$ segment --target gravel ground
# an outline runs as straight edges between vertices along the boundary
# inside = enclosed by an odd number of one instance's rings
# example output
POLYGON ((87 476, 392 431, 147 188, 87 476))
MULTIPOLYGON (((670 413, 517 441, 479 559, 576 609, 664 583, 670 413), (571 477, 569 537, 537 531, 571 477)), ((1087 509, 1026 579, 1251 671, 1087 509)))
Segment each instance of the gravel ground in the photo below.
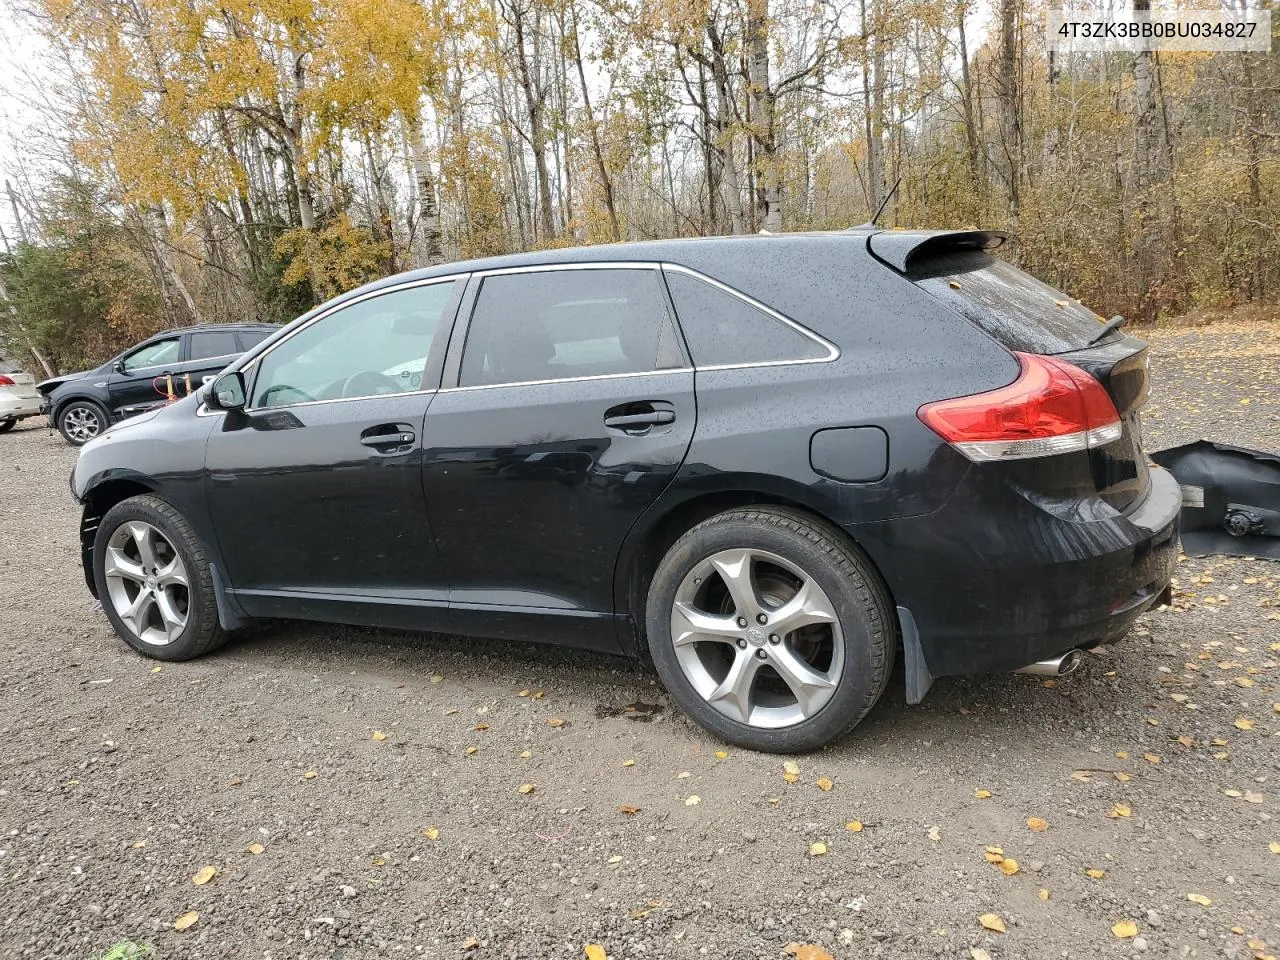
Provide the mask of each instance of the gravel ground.
MULTIPOLYGON (((723 747, 678 713, 645 670, 627 661, 545 648, 309 625, 265 625, 201 661, 160 666, 130 653, 93 609, 77 564, 77 509, 66 490, 75 451, 31 421, 0 440, 0 956, 98 958, 120 940, 154 945, 157 958, 581 958, 588 943, 623 958, 784 958, 787 945, 816 944, 837 957, 1249 957, 1280 953, 1280 855, 1280 691, 1280 566, 1219 556, 1182 562, 1174 608, 1148 614, 1132 635, 1054 686, 1024 675, 938 681, 923 706, 906 707, 899 675, 871 717, 842 744, 799 760, 798 782, 785 782, 782 759, 723 747), (1009 877, 984 855, 994 845, 1020 867, 1009 877), (1007 932, 984 930, 978 917, 997 914, 1007 932), (1136 938, 1113 934, 1117 922, 1132 921, 1136 938), (184 932, 174 922, 192 910, 199 918, 184 932), (192 883, 202 867, 217 868, 211 882, 192 883)), ((1165 331, 1152 336, 1157 393, 1145 421, 1151 450, 1200 437, 1280 449, 1280 324, 1165 331)))

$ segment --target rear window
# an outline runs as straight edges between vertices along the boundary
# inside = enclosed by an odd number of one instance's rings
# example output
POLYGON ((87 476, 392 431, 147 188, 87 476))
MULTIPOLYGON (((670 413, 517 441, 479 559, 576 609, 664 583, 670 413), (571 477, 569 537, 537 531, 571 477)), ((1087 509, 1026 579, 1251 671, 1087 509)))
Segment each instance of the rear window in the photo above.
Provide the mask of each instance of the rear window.
POLYGON ((1009 263, 979 251, 959 251, 929 258, 909 271, 910 278, 1010 349, 1039 354, 1057 354, 1085 347, 1099 333, 1100 320, 1092 310, 1009 263))

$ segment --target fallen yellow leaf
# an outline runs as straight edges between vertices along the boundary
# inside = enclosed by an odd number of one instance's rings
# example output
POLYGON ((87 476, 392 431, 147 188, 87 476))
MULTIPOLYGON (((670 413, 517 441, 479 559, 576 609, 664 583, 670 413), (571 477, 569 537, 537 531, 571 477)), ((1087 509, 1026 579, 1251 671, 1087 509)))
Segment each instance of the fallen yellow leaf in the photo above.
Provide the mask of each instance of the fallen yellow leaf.
POLYGON ((1246 941, 1247 946, 1252 950, 1257 951, 1261 951, 1265 950, 1266 946, 1265 942, 1256 938, 1251 938, 1246 941))
POLYGON ((251 844, 246 848, 246 852, 255 856, 260 855, 265 852, 265 848, 262 844, 254 842, 256 843, 251 844))
POLYGON ((684 802, 686 806, 693 806, 701 803, 701 798, 697 795, 690 795, 684 802))
POLYGON ((715 751, 714 756, 718 759, 722 760, 728 758, 728 752, 723 750, 715 751))
POLYGON ((617 864, 621 862, 623 858, 621 855, 616 855, 609 858, 607 862, 608 864, 613 865, 617 864))
POLYGON ((1155 764, 1161 764, 1161 759, 1159 756, 1152 753, 1146 753, 1142 756, 1150 763, 1155 764))
POLYGON ((783 761, 784 772, 798 776, 800 772, 800 768, 797 762, 790 760, 783 761))
POLYGON ((629 759, 622 762, 622 767, 629 767, 634 766, 636 761, 633 759, 629 759))
MULTIPOLYGON (((851 832, 861 832, 864 828, 863 823, 856 820, 846 822, 846 829, 851 832)), ((1272 847, 1280 847, 1280 844, 1273 844, 1272 847)), ((1272 851, 1280 853, 1280 849, 1272 851)))
POLYGON ((1254 723, 1251 719, 1243 717, 1234 720, 1234 726, 1241 730, 1247 731, 1253 729, 1254 723))
POLYGON ((200 886, 205 885, 215 877, 217 873, 217 869, 212 866, 206 866, 199 869, 192 878, 193 884, 200 886))
POLYGON ((1050 891, 1046 888, 1040 888, 1038 891, 1038 896, 1042 901, 1046 901, 1050 899, 1050 891))
POLYGON ((199 914, 195 911, 190 911, 177 918, 173 925, 174 929, 181 932, 187 930, 196 924, 199 918, 199 914))
POLYGON ((478 939, 474 937, 470 937, 461 944, 461 948, 464 952, 468 952, 476 950, 481 945, 478 939))
POLYGON ((1120 771, 1116 771, 1114 774, 1115 779, 1121 782, 1128 782, 1132 780, 1132 776, 1126 772, 1120 771))
POLYGON ((640 812, 642 808, 632 805, 623 805, 619 807, 619 812, 625 815, 634 816, 640 812))
POLYGON ((518 697, 529 697, 531 692, 527 689, 521 689, 517 694, 518 697))
POLYGON ((1125 804, 1117 803, 1107 815, 1109 818, 1129 818, 1131 815, 1131 808, 1125 804))
POLYGON ((1105 871, 1100 869, 1086 869, 1085 874, 1093 879, 1102 879, 1105 875, 1105 871))
POLYGON ((1177 738, 1177 742, 1187 748, 1193 748, 1195 745, 1195 740, 1189 736, 1183 735, 1177 738))
POLYGON ((1263 797, 1262 793, 1246 790, 1243 798, 1246 802, 1254 804, 1261 804, 1263 801, 1263 797))
POLYGON ((1207 907, 1211 905, 1212 901, 1207 897, 1200 894, 1191 893, 1186 896, 1188 900, 1199 905, 1207 907))
POLYGON ((473 728, 473 730, 478 731, 486 731, 490 729, 490 725, 484 722, 476 724, 473 728))
POLYGON ((799 774, 788 772, 783 773, 783 779, 788 783, 796 783, 799 779, 799 774))
POLYGON ((431 840, 436 840, 439 838, 440 832, 438 828, 433 827, 425 828, 423 832, 426 837, 431 840))
POLYGON ((1121 939, 1130 939, 1136 937, 1138 932, 1137 925, 1131 921, 1126 920, 1115 923, 1111 928, 1112 932, 1115 937, 1121 939))
POLYGON ((1006 927, 1004 921, 997 915, 993 913, 986 913, 977 918, 980 925, 984 928, 995 932, 1006 933, 1006 927))
POLYGON ((1027 827, 1034 832, 1045 832, 1049 825, 1047 821, 1039 817, 1031 817, 1026 820, 1027 827))
POLYGON ((474 746, 469 746, 464 749, 464 754, 468 756, 475 755, 478 751, 478 747, 474 746))
POLYGON ((987 799, 992 797, 992 793, 990 791, 983 789, 977 789, 974 794, 976 799, 987 799))
POLYGON ((309 780, 317 778, 317 772, 313 770, 310 770, 304 773, 303 778, 309 780))
POLYGON ((1267 846, 1271 853, 1275 854, 1280 855, 1280 842, 1272 842, 1267 846))
POLYGON ((997 865, 998 869, 1006 876, 1012 876, 1018 873, 1020 868, 1016 860, 1012 858, 1003 858, 997 865))
POLYGON ((816 785, 824 792, 828 792, 832 790, 834 785, 833 781, 826 776, 820 778, 816 781, 816 785))
POLYGON ((518 755, 522 759, 529 759, 533 756, 530 750, 524 750, 518 755))
POLYGON ((1240 798, 1243 796, 1242 792, 1236 789, 1230 789, 1230 788, 1223 791, 1224 795, 1233 798, 1240 798))
POLYGON ((535 791, 536 787, 533 783, 525 783, 518 788, 518 792, 525 795, 530 794, 535 791))
POLYGON ((1249 677, 1245 676, 1236 677, 1234 682, 1238 686, 1245 688, 1253 687, 1255 685, 1255 681, 1249 677))
POLYGON ((562 727, 566 722, 561 718, 552 717, 546 721, 548 726, 555 728, 562 727))
POLYGON ((158 673, 162 672, 163 668, 162 666, 157 666, 152 668, 151 673, 158 673))
POLYGON ((788 944, 783 948, 783 952, 798 960, 834 960, 831 954, 818 944, 802 944, 793 942, 788 944))
POLYGON ((970 955, 970 960, 992 960, 991 955, 984 949, 976 947, 971 947, 969 951, 970 955))
POLYGON ((429 682, 435 684, 439 683, 443 680, 443 676, 439 674, 435 674, 429 677, 429 682))
POLYGON ((604 947, 597 943, 589 943, 584 946, 584 955, 587 960, 607 960, 607 955, 604 947))
POLYGON ((824 856, 827 852, 827 848, 826 844, 820 841, 814 841, 809 846, 809 855, 813 857, 824 856))
POLYGON ((381 730, 377 730, 372 733, 372 739, 379 742, 387 740, 387 734, 381 730))
POLYGON ((1115 756, 1119 759, 1129 759, 1129 751, 1116 751, 1115 756))

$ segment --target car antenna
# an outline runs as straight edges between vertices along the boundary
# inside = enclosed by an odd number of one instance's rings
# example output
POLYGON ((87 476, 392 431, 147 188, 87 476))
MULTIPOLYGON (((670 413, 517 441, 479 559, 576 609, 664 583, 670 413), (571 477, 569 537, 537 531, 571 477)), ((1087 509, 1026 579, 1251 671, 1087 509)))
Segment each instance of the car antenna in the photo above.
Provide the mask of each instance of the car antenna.
POLYGON ((858 230, 875 229, 879 226, 877 222, 887 205, 894 196, 901 182, 901 177, 897 177, 893 186, 880 204, 872 218, 865 223, 848 228, 850 230, 858 230))

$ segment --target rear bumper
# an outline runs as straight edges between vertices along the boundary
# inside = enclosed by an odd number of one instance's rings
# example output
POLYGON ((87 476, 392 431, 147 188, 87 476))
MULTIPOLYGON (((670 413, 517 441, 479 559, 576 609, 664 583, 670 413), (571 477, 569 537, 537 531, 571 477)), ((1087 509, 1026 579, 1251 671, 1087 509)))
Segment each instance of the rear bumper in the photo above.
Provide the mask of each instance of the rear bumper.
POLYGON ((1005 671, 1122 636, 1140 615, 1157 603, 1169 585, 1177 556, 1180 491, 1172 475, 1153 467, 1146 499, 1129 515, 1081 522, 1054 516, 1010 490, 994 507, 991 488, 970 473, 947 506, 928 516, 884 524, 880 531, 850 528, 882 570, 899 607, 910 613, 904 620, 904 645, 919 637, 915 658, 931 677, 1005 671))
POLYGON ((42 398, 38 396, 33 397, 11 396, 0 396, 0 420, 22 419, 38 415, 41 411, 42 398))

